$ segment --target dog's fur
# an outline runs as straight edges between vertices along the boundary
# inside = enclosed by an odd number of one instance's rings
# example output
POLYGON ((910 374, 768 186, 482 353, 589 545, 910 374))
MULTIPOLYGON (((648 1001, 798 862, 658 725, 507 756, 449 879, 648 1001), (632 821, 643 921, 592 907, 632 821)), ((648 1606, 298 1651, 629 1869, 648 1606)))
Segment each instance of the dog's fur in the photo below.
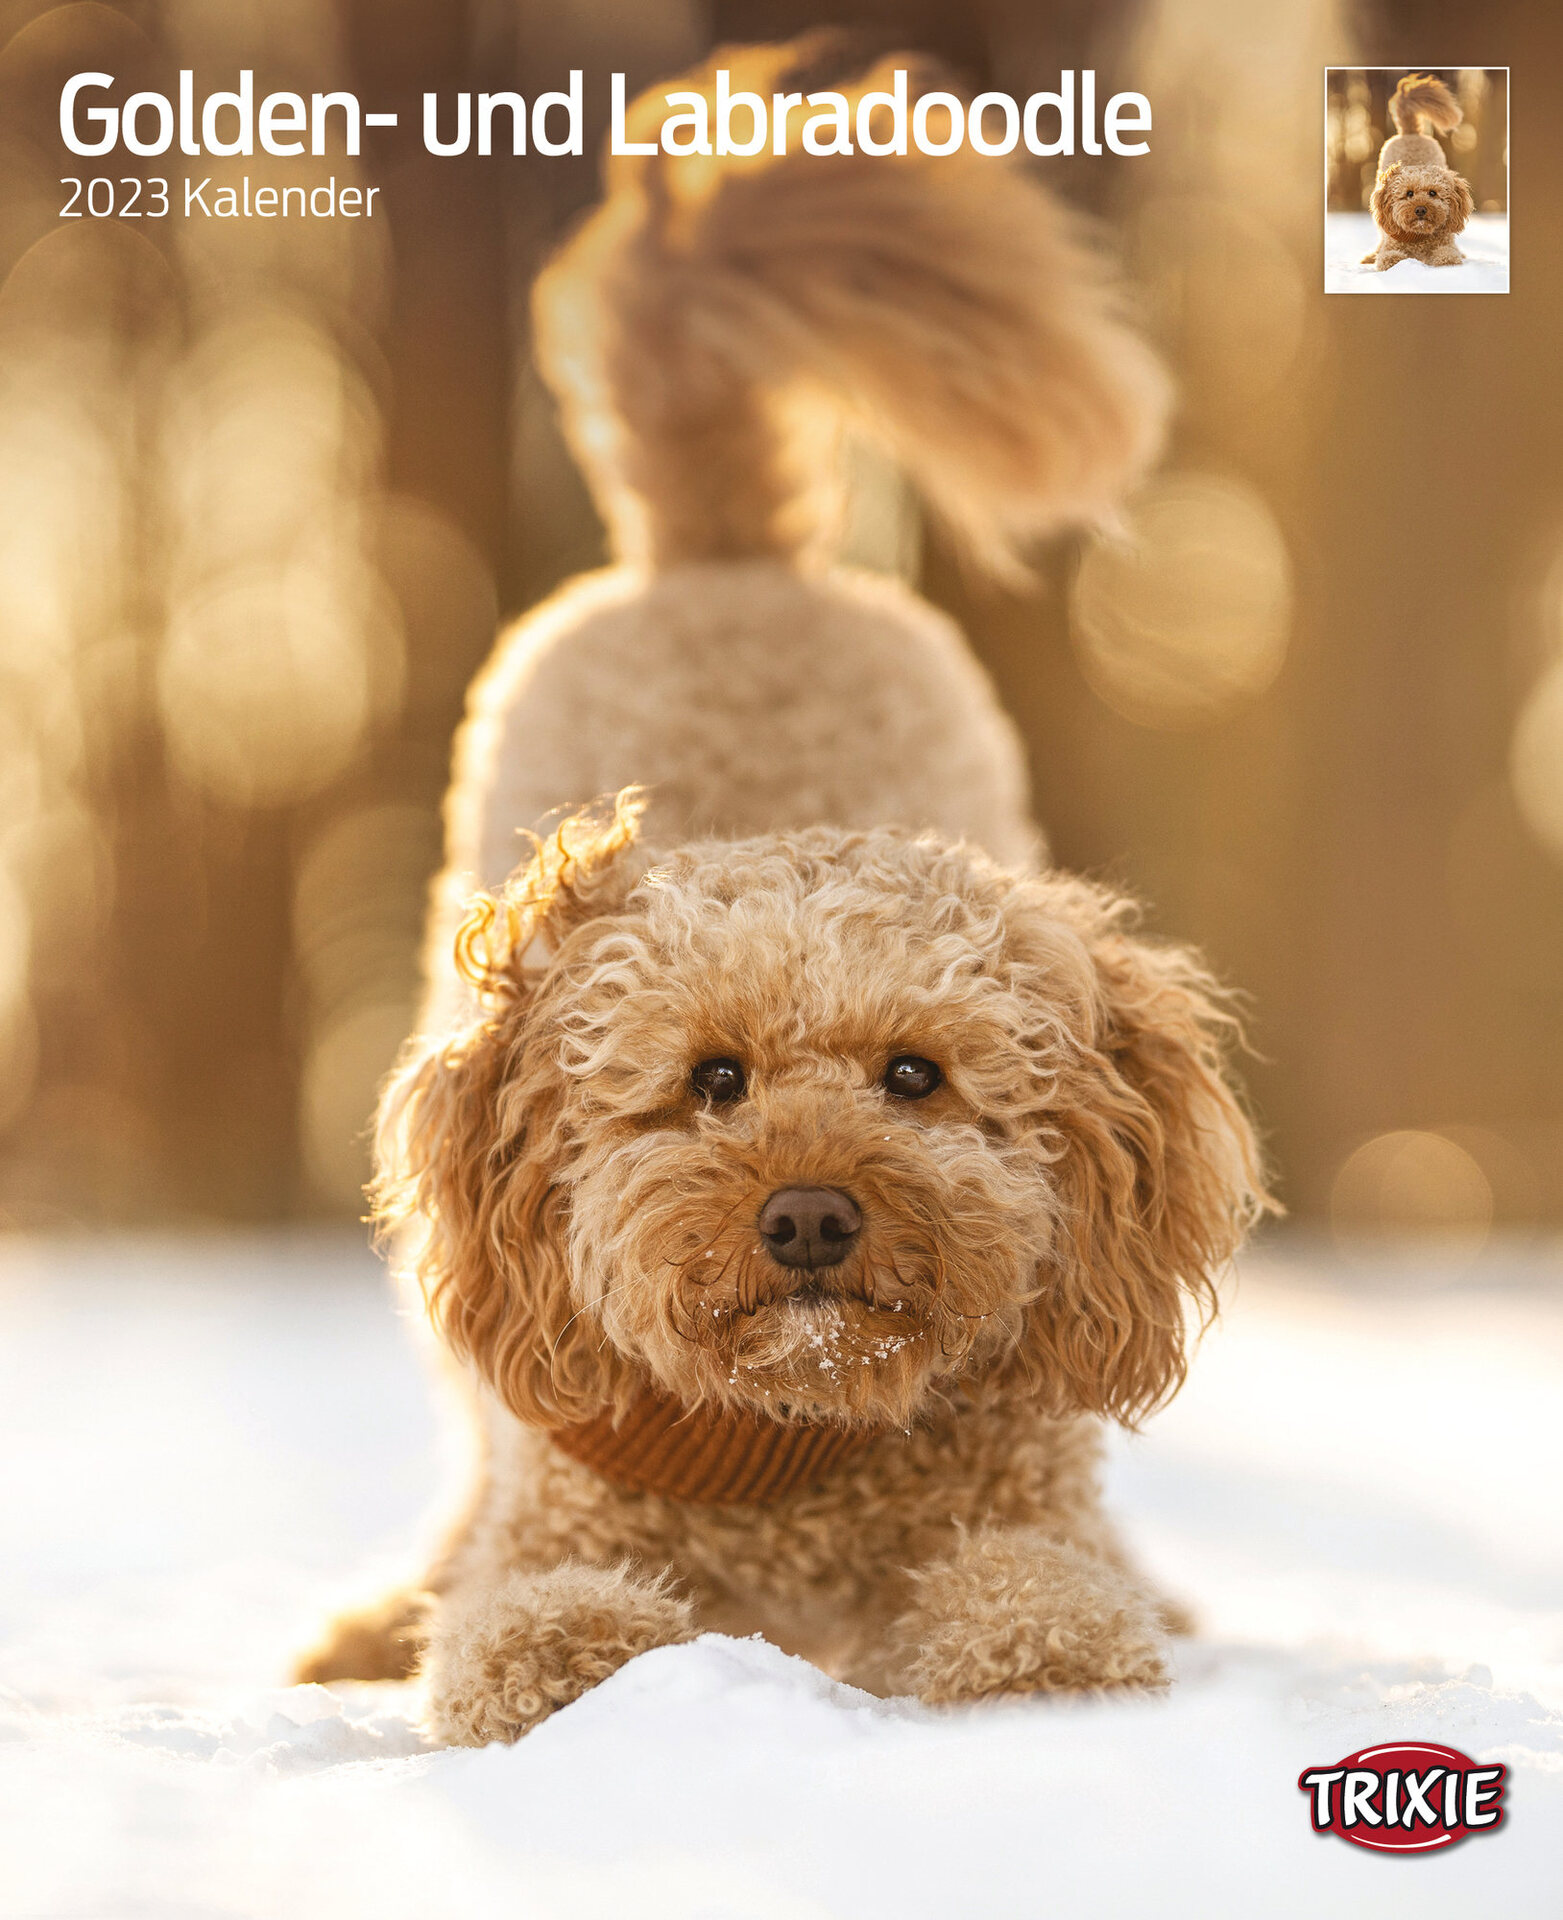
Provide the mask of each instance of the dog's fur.
MULTIPOLYGON (((607 200, 539 284, 541 359, 624 558, 615 571, 571 584, 506 638, 475 692, 449 808, 450 869, 436 905, 431 1014, 385 1094, 376 1208, 471 1383, 485 1449, 480 1488, 427 1589, 341 1624, 304 1676, 424 1674, 431 1732, 453 1743, 514 1738, 641 1650, 711 1629, 761 1633, 864 1686, 948 1702, 1022 1691, 1160 1684, 1170 1610, 1129 1567, 1096 1500, 1100 1418, 1136 1421, 1182 1380, 1186 1324, 1263 1200, 1252 1135, 1222 1064, 1232 1018, 1195 957, 1140 938, 1125 902, 1088 882, 1037 872, 1018 741, 954 627, 910 593, 825 564, 816 487, 796 464, 789 395, 823 392, 892 447, 973 551, 1010 570, 1031 533, 1102 513, 1153 453, 1165 397, 1155 364, 1119 320, 1100 268, 1049 198, 1009 167, 962 157, 615 162, 607 200), (852 1429, 866 1441, 824 1479, 761 1506, 629 1492, 557 1446, 549 1434, 633 1404, 650 1387, 686 1406, 852 1429), (850 1192, 863 1232, 839 1266, 781 1266, 756 1228, 768 1194, 810 1182, 850 1192), (649 782, 532 840, 532 858, 507 881, 517 833, 568 800, 649 782), (937 1061, 944 1084, 916 1103, 885 1091, 886 1060, 906 1052, 937 1061), (690 1069, 715 1055, 743 1062, 745 1097, 720 1107, 697 1096, 690 1069)), ((784 83, 785 52, 726 63, 762 92, 784 83)))
POLYGON ((1448 167, 1443 148, 1423 128, 1447 131, 1460 124, 1463 111, 1445 84, 1437 78, 1412 74, 1402 78, 1389 102, 1389 115, 1397 131, 1382 146, 1370 209, 1382 237, 1376 249, 1362 258, 1384 272, 1408 257, 1432 266, 1459 265, 1466 259, 1451 237, 1462 230, 1475 206, 1467 181, 1448 167))
POLYGON ((1408 74, 1401 79, 1388 103, 1389 118, 1396 131, 1381 147, 1376 170, 1380 175, 1391 165, 1442 167, 1448 166, 1443 147, 1426 129, 1447 132, 1462 123, 1463 111, 1445 83, 1434 76, 1408 74))

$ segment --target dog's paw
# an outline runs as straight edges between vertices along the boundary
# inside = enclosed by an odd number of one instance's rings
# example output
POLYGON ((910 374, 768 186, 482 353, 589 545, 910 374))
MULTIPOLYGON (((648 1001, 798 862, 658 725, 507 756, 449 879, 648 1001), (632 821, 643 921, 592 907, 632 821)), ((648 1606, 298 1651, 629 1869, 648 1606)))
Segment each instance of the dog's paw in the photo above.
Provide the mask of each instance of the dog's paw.
POLYGON ((424 1726, 430 1737, 447 1745, 478 1746, 497 1741, 511 1743, 554 1711, 577 1698, 643 1651, 692 1639, 697 1631, 692 1606, 663 1580, 647 1580, 622 1569, 571 1563, 543 1572, 515 1572, 493 1587, 464 1590, 439 1607, 423 1667, 426 1692, 424 1726))
POLYGON ((1025 1529, 972 1535, 954 1557, 916 1574, 917 1603, 901 1624, 900 1636, 909 1649, 908 1680, 921 1699, 934 1704, 950 1704, 1023 1693, 1162 1688, 1167 1682, 1165 1625, 1161 1603, 1115 1566, 1071 1543, 1025 1529))

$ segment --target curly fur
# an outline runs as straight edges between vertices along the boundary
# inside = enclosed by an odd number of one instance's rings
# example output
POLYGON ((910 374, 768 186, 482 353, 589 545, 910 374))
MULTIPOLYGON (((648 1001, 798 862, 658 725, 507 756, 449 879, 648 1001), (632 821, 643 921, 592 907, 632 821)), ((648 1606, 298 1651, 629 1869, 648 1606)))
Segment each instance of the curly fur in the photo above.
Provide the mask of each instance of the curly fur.
POLYGON ((1139 1582, 1078 1542, 1041 1528, 1011 1528, 964 1536, 948 1559, 913 1571, 913 1604, 894 1628, 914 1690, 927 1702, 950 1704, 1021 1692, 1093 1691, 1163 1687, 1166 1627, 1155 1602, 1139 1582))
MULTIPOLYGON (((614 163, 608 199, 545 276, 538 297, 543 359, 624 561, 563 591, 507 637, 473 693, 448 807, 448 863, 431 919, 429 1013, 383 1096, 375 1215, 470 1387, 484 1454, 476 1499, 438 1567, 377 1617, 343 1621, 312 1674, 405 1668, 419 1648, 431 1730, 455 1743, 512 1738, 643 1648, 709 1629, 762 1634, 863 1686, 951 1701, 1007 1692, 1157 1684, 1174 1613, 1125 1562, 1096 1498, 1100 1419, 1138 1420, 1182 1381, 1188 1325, 1212 1309, 1212 1279, 1264 1202, 1254 1139, 1225 1067, 1234 1025, 1226 999, 1193 954, 1145 940, 1121 897, 1036 866, 1019 741, 953 626, 907 590, 826 567, 814 551, 829 514, 796 459, 793 408, 802 391, 877 431, 990 565, 1010 566, 1025 534, 1096 514, 1141 470, 1159 434, 1164 388, 1092 259, 1048 195, 996 161, 614 163), (683 1404, 850 1431, 855 1441, 825 1477, 759 1505, 627 1491, 549 1437, 587 1419, 623 1416, 648 1388, 683 1404), (850 1192, 863 1229, 842 1263, 810 1272, 772 1259, 756 1219, 772 1191, 810 1182, 850 1192), (938 1061, 945 1081, 926 1101, 897 1102, 881 1084, 887 1059, 907 1051, 938 1061), (743 1061, 746 1097, 710 1108, 691 1089, 694 1063, 720 1053, 743 1061), (602 791, 617 800, 558 819, 602 791)), ((780 82, 797 49, 755 53, 747 83, 780 82)))
POLYGON ((768 558, 677 566, 663 575, 622 566, 572 582, 505 636, 471 693, 446 811, 448 850, 426 962, 436 996, 427 1024, 441 1025, 460 992, 449 961, 454 935, 474 886, 499 887, 526 849, 520 830, 545 827, 550 813, 635 784, 645 788, 648 831, 663 845, 714 832, 747 836, 802 825, 935 827, 952 838, 969 836, 1002 861, 1029 864, 1038 852, 1022 744, 955 624, 899 583, 842 569, 812 570, 768 558))
MULTIPOLYGON (((1157 454, 1170 402, 1166 376, 1122 316, 1123 302, 1090 235, 1024 169, 964 152, 944 159, 792 154, 733 162, 623 156, 608 163, 606 199, 540 277, 534 301, 538 360, 608 524, 615 565, 567 585, 504 635, 471 693, 447 809, 448 864, 428 947, 432 1024, 451 1013, 450 941, 472 886, 498 887, 522 853, 516 830, 635 783, 648 789, 650 832, 663 845, 708 832, 752 834, 803 824, 934 826, 1016 864, 1038 857, 1023 747, 956 627, 909 590, 832 564, 840 489, 833 437, 846 424, 896 457, 981 567, 1014 579, 1035 536, 1107 515, 1157 454)), ((784 49, 728 49, 713 58, 763 93, 818 55, 808 42, 784 49)), ((890 55, 849 94, 886 85, 895 66, 921 70, 917 56, 890 55)), ((710 91, 708 68, 679 84, 710 91)), ((633 112, 661 107, 662 86, 633 112)))
POLYGON ((1381 148, 1377 170, 1380 174, 1392 164, 1441 167, 1448 165, 1442 147, 1427 131, 1447 132, 1460 124, 1464 113, 1444 82, 1432 76, 1409 74, 1402 78, 1388 104, 1389 117, 1396 131, 1381 148))
POLYGON ((668 1639, 711 1625, 765 1633, 863 1683, 951 1700, 997 1691, 1156 1683, 1164 1609, 1123 1562, 1095 1502, 1095 1414, 1135 1421, 1183 1377, 1186 1309, 1209 1309, 1211 1272, 1231 1254, 1261 1201, 1252 1135, 1222 1069, 1232 1017, 1194 957, 1138 937, 1125 901, 1078 878, 1013 873, 932 834, 817 829, 654 852, 637 841, 633 795, 610 811, 565 822, 505 889, 474 904, 458 948, 479 1007, 462 1032, 415 1042, 383 1102, 377 1211, 422 1284, 438 1329, 478 1380, 489 1454, 483 1498, 444 1572, 425 1663, 432 1727, 447 1739, 510 1737, 641 1643, 647 1597, 613 1574, 587 1632, 574 1613, 534 1658, 510 1626, 565 1590, 532 1576, 633 1564, 675 1579, 688 1610, 666 1613, 668 1639), (547 1428, 629 1403, 646 1378, 681 1399, 864 1428, 880 1436, 827 1483, 761 1509, 717 1509, 618 1490, 550 1444, 547 1428), (754 1225, 768 1192, 802 1180, 846 1188, 866 1216, 861 1243, 841 1266, 811 1276, 770 1261, 754 1225), (716 1052, 742 1058, 751 1078, 742 1103, 710 1110, 689 1091, 691 1063, 716 1052), (915 1106, 892 1101, 878 1084, 885 1059, 906 1050, 940 1060, 946 1084, 915 1106), (487 1706, 471 1676, 515 1668, 487 1706))
POLYGON ((1394 163, 1380 173, 1371 200, 1373 216, 1382 237, 1376 251, 1363 258, 1383 271, 1410 257, 1431 266, 1458 265, 1466 258, 1451 237, 1462 230, 1475 205, 1471 191, 1463 177, 1440 165, 1413 165, 1394 163))
MULTIPOLYGON (((789 153, 707 165, 664 154, 611 160, 604 205, 538 280, 534 301, 540 361, 622 555, 659 564, 771 554, 791 558, 829 527, 830 491, 821 487, 812 400, 848 410, 888 446, 961 539, 992 570, 1016 571, 1034 534, 1107 512, 1155 454, 1166 403, 1166 381, 1144 345, 1121 324, 1118 297, 1079 225, 1020 169, 962 150, 951 156, 810 155, 792 142, 789 153)), ((680 86, 713 95, 717 67, 730 69, 733 87, 772 93, 811 52, 803 47, 725 48, 680 86)), ((925 58, 893 54, 844 91, 849 102, 891 86, 895 67, 910 68, 917 86, 938 85, 925 58)), ((661 84, 631 111, 630 128, 653 138, 665 108, 661 84)))
POLYGON ((696 1631, 691 1603, 671 1591, 667 1580, 638 1579, 626 1568, 564 1564, 541 1571, 514 1571, 494 1584, 468 1588, 446 1608, 426 1669, 431 1706, 427 1726, 433 1737, 454 1745, 479 1745, 498 1740, 513 1741, 543 1718, 603 1680, 640 1652, 694 1638, 696 1631))
POLYGON ((426 1234, 417 1265, 440 1331, 519 1419, 554 1425, 627 1402, 641 1371, 680 1399, 900 1426, 935 1381, 1015 1349, 1037 1367, 1037 1392, 1059 1409, 1139 1417, 1182 1379, 1184 1295, 1208 1306, 1208 1274, 1236 1245, 1252 1185, 1249 1134, 1221 1071, 1220 1043, 1232 1020, 1193 957, 1133 939, 1125 902, 1077 878, 1016 876, 935 837, 816 829, 747 842, 694 843, 653 864, 634 841, 635 804, 622 795, 610 819, 567 821, 501 895, 479 897, 457 946, 484 1010, 462 1034, 417 1048, 387 1091, 381 1118, 379 1219, 426 1234), (810 1182, 849 1189, 881 1225, 833 1285, 827 1318, 762 1311, 786 1300, 798 1276, 768 1260, 752 1223, 771 1190, 810 1182), (903 1051, 937 1058, 947 1078, 933 1099, 896 1110, 877 1083, 885 1060, 903 1051), (691 1064, 724 1053, 744 1060, 751 1086, 739 1108, 707 1110, 688 1086, 691 1064), (821 1379, 820 1335, 840 1378, 821 1379))

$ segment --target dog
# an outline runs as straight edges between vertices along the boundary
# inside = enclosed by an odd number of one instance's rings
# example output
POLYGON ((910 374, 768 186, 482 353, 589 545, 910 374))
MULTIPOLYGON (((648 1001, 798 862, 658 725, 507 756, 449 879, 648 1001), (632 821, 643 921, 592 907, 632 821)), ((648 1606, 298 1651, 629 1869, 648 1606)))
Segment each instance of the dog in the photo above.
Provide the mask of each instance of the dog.
MULTIPOLYGON (((435 894, 428 1014, 384 1092, 374 1211, 468 1387, 483 1450, 476 1490, 444 1553, 415 1588, 335 1625, 302 1679, 421 1677, 429 1735, 452 1745, 513 1740, 641 1652, 713 1631, 764 1636, 862 1688, 949 1703, 1038 1692, 1162 1686, 1176 1610, 1132 1566, 1097 1498, 1103 1420, 1137 1421, 1182 1381, 1190 1322, 1213 1307, 1213 1280, 1266 1203, 1254 1134, 1228 1070, 1232 1009, 1196 955, 1145 939, 1122 897, 1042 866, 1017 735, 953 624, 906 589, 831 564, 819 415, 849 416, 891 449, 972 554, 1011 578, 1034 535, 1103 516, 1158 447, 1167 387, 1090 245, 1046 192, 996 160, 852 155, 686 162, 663 155, 611 160, 606 199, 539 280, 539 359, 620 555, 609 571, 574 581, 505 636, 473 692, 448 803, 448 869, 435 894)), ((683 88, 786 87, 797 49, 722 54, 683 88)), ((898 55, 850 91, 888 89, 898 55)))
POLYGON ((1466 258, 1451 237, 1462 230, 1475 205, 1466 180, 1449 168, 1441 145, 1424 130, 1426 126, 1445 132, 1462 123, 1462 110, 1445 84, 1432 76, 1403 76, 1389 102, 1389 116, 1397 131, 1382 146, 1370 209, 1382 237, 1376 249, 1362 258, 1382 272, 1411 257, 1431 266, 1459 265, 1466 258))

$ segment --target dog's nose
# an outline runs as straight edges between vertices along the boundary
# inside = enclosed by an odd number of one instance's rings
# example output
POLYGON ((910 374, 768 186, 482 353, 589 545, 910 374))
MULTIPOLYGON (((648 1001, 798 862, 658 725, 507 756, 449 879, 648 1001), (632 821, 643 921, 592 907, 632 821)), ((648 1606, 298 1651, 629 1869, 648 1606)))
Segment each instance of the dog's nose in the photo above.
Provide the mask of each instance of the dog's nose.
POLYGON ((839 1190, 821 1187, 802 1187, 779 1190, 771 1195, 759 1214, 758 1229, 772 1257, 788 1268, 814 1269, 836 1265, 844 1259, 862 1226, 861 1212, 850 1196, 839 1190))

